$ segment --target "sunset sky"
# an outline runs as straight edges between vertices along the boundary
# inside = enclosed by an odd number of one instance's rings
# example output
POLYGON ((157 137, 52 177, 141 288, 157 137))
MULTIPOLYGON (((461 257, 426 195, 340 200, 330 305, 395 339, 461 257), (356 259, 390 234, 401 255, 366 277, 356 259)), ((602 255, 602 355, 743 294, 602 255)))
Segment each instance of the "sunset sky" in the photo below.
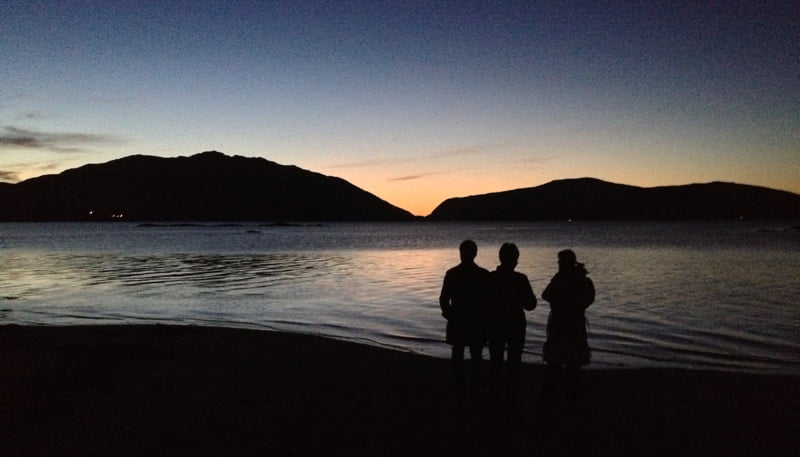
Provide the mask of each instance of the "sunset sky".
POLYGON ((0 181, 12 182, 130 155, 187 156, 208 150, 266 159, 340 177, 414 214, 427 215, 445 198, 539 185, 555 179, 589 176, 625 184, 655 186, 719 180, 766 186, 800 193, 800 10, 796 1, 485 1, 117 1, 58 1, 6 0, 0 3, 0 181))

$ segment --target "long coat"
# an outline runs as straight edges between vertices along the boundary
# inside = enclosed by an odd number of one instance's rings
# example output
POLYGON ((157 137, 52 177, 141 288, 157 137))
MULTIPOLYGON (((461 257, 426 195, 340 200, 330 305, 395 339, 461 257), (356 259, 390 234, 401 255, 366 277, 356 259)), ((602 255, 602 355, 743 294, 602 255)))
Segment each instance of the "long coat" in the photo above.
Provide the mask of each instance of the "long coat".
POLYGON ((587 365, 590 361, 591 355, 587 339, 585 311, 593 302, 595 297, 595 291, 593 283, 587 276, 587 271, 580 267, 565 271, 559 271, 552 279, 542 294, 542 298, 550 303, 551 311, 548 319, 547 332, 547 337, 543 350, 543 357, 545 362, 559 365, 578 366, 587 365))
POLYGON ((439 300, 443 316, 447 319, 446 340, 448 344, 466 346, 484 344, 486 339, 486 331, 484 311, 485 282, 489 271, 473 263, 462 263, 446 271, 439 300))

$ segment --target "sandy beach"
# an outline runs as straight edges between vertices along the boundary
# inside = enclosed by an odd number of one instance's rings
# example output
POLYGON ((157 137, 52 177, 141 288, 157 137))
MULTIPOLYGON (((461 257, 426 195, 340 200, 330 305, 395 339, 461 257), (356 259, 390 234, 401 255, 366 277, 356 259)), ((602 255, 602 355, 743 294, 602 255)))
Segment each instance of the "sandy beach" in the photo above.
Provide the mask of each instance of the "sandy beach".
POLYGON ((0 327, 0 456, 179 455, 329 455, 354 456, 535 455, 800 456, 800 378, 670 369, 618 370, 584 370, 582 395, 577 415, 545 415, 537 408, 542 366, 525 365, 519 416, 496 410, 489 396, 465 396, 451 391, 449 361, 313 336, 246 330, 158 325, 154 326, 0 327))

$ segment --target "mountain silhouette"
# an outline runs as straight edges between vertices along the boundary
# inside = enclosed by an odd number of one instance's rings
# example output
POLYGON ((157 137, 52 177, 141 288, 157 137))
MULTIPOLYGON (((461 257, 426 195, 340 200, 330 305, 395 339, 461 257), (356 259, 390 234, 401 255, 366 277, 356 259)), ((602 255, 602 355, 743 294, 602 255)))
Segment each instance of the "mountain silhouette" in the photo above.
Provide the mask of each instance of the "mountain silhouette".
POLYGON ((442 202, 427 218, 431 220, 523 220, 527 221, 544 220, 653 220, 792 219, 800 219, 800 195, 762 187, 722 182, 646 188, 617 184, 591 178, 552 181, 541 186, 459 198, 452 198, 442 202))
POLYGON ((292 166, 281 165, 264 159, 225 155, 213 150, 188 157, 166 158, 138 155, 126 157, 101 164, 91 164, 57 174, 38 177, 14 184, 0 185, 0 221, 65 221, 118 219, 142 221, 245 221, 327 221, 331 220, 360 221, 412 220, 413 215, 339 178, 327 176, 292 166))
MULTIPOLYGON (((118 219, 141 221, 399 221, 416 219, 413 215, 341 179, 291 166, 281 165, 262 158, 249 158, 210 151, 187 157, 167 158, 139 155, 130 156, 100 164, 93 164, 12 184, 0 182, 0 221, 73 221, 118 219)), ((692 219, 800 219, 800 195, 762 187, 722 182, 647 188, 612 183, 592 178, 556 180, 540 186, 445 200, 428 216, 426 220, 669 220, 692 219)))

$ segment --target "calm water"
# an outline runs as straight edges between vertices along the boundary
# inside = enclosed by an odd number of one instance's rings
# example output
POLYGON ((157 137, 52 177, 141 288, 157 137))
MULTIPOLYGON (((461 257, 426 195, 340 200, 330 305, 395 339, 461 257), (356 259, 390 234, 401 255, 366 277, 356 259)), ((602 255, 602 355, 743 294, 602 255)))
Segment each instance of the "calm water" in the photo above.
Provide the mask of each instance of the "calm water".
MULTIPOLYGON (((34 325, 69 324, 171 323, 274 329, 318 334, 444 357, 448 355, 437 299, 444 271, 458 262, 457 246, 463 238, 473 238, 479 245, 478 263, 492 270, 496 265, 496 251, 502 242, 515 241, 522 251, 518 270, 527 274, 538 296, 556 270, 556 251, 570 246, 587 266, 598 291, 596 302, 588 311, 594 367, 677 366, 800 374, 800 232, 782 230, 791 223, 476 223, 326 224, 296 227, 272 227, 255 224, 145 227, 127 223, 99 224, 0 224, 0 323, 34 325)), ((545 302, 529 315, 526 361, 539 364, 548 307, 545 302)))

